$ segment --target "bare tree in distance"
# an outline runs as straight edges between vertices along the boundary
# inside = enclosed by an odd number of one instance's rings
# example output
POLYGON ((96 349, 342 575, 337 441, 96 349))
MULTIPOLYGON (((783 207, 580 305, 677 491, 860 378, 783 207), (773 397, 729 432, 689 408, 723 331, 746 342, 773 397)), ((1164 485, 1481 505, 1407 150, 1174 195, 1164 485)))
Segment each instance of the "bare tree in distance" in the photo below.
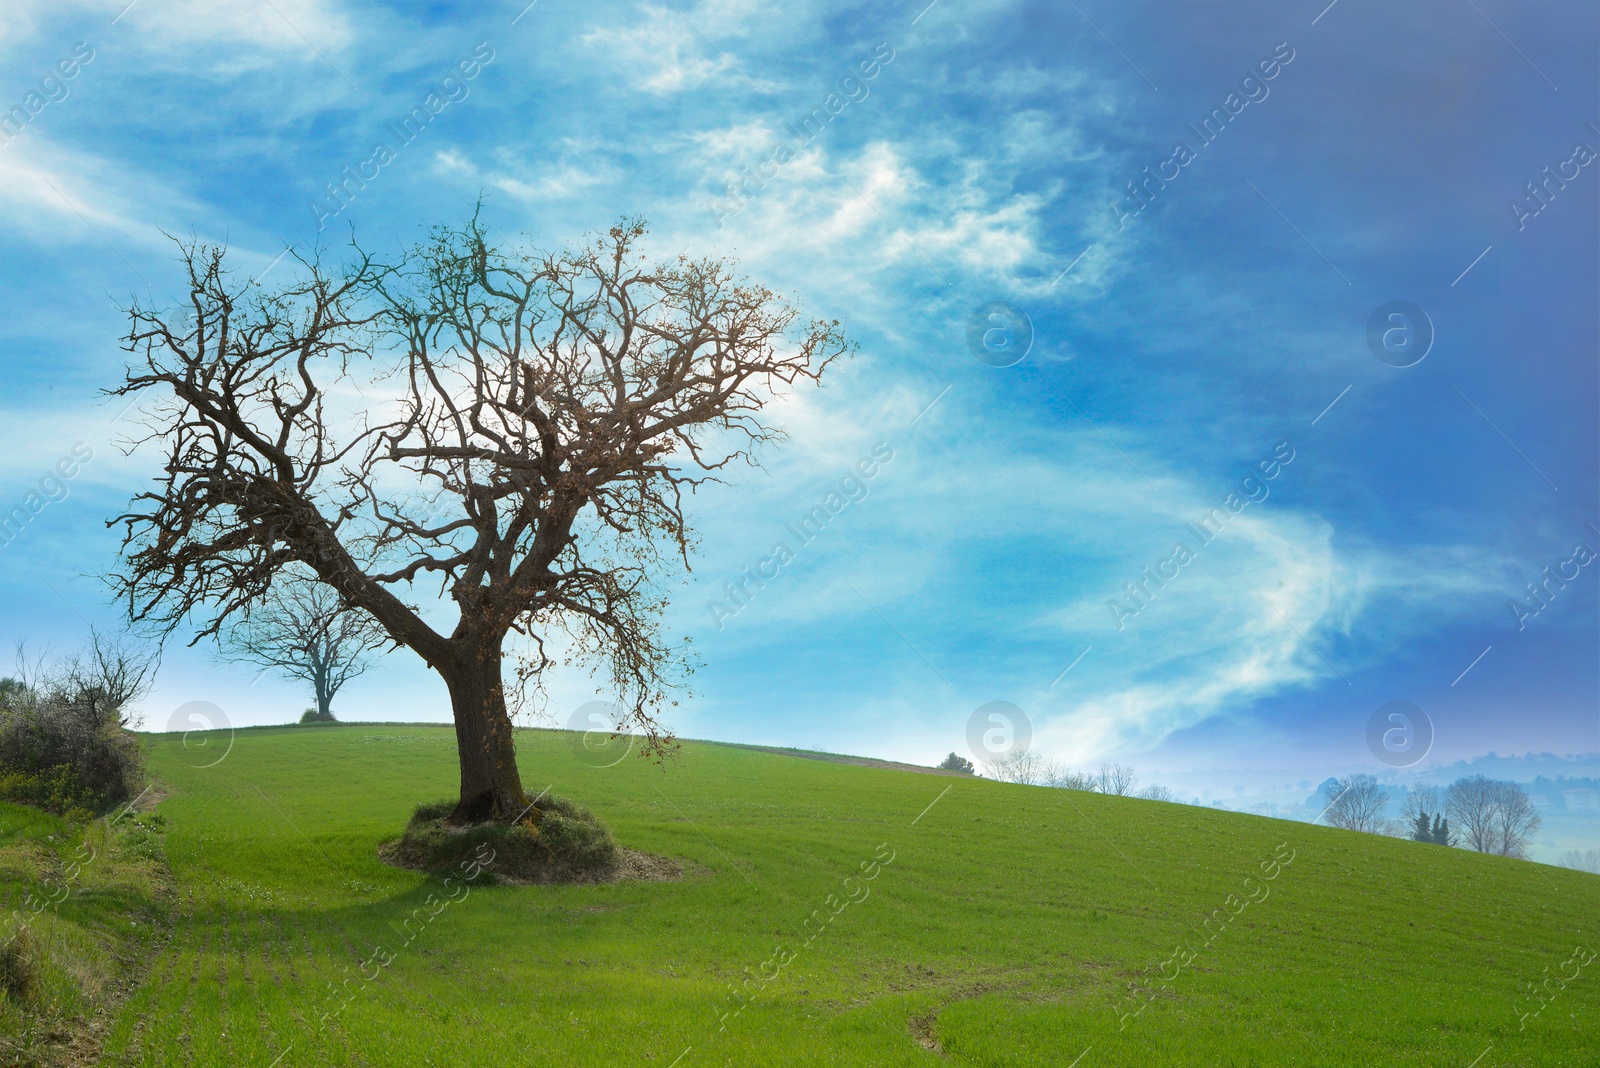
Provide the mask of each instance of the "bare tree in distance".
POLYGON ((1097 789, 1102 793, 1122 796, 1131 795, 1137 783, 1137 776, 1132 768, 1125 765, 1101 763, 1096 781, 1097 789))
POLYGON ((1435 785, 1418 785, 1409 787, 1405 792, 1401 804, 1402 816, 1408 824, 1415 824, 1419 816, 1436 816, 1444 810, 1443 789, 1435 785))
POLYGON ((289 573, 278 576, 267 596, 248 610, 240 625, 229 630, 220 643, 224 656, 277 671, 311 685, 316 702, 315 719, 332 722, 331 702, 346 683, 364 673, 371 663, 371 654, 389 642, 387 634, 369 614, 347 607, 336 589, 302 574, 289 573))
POLYGON ((1440 787, 1433 785, 1417 785, 1406 788, 1401 801, 1402 819, 1395 824, 1395 833, 1417 841, 1438 844, 1449 844, 1439 839, 1446 837, 1441 821, 1443 810, 1443 792, 1440 787))
POLYGON ((1590 849, 1581 851, 1576 849, 1571 849, 1564 852, 1559 861, 1559 865, 1581 871, 1600 874, 1600 849, 1590 849))
POLYGON ((1046 784, 1054 788, 1070 789, 1088 792, 1095 792, 1098 788, 1098 783, 1096 777, 1088 773, 1071 770, 1065 767, 1055 767, 1047 780, 1046 784))
POLYGON ((1521 858, 1527 858, 1527 847, 1542 822, 1542 818, 1526 793, 1519 784, 1501 781, 1499 795, 1499 810, 1493 851, 1502 856, 1521 858))
POLYGON ((1177 799, 1173 791, 1167 786, 1153 784, 1138 792, 1137 797, 1144 799, 1175 803, 1177 799))
POLYGON ((645 751, 659 757, 672 741, 658 717, 690 665, 659 631, 662 567, 688 559, 692 538, 682 496, 782 433, 760 418, 775 391, 814 381, 847 347, 837 322, 801 322, 796 311, 719 259, 644 262, 644 223, 628 219, 579 247, 556 253, 494 247, 476 216, 464 226, 435 228, 427 242, 386 265, 358 249, 338 276, 303 258, 299 277, 270 292, 236 283, 218 246, 182 246, 190 293, 180 313, 134 304, 126 347, 134 359, 116 396, 152 397, 143 414, 152 440, 166 451, 165 472, 112 523, 123 525, 122 571, 111 579, 133 618, 174 629, 192 619, 199 624, 191 643, 219 633, 266 597, 285 566, 301 564, 439 673, 450 693, 460 764, 460 797, 450 822, 507 821, 526 811, 501 673, 507 636, 523 635, 532 651, 518 672, 535 680, 558 662, 603 669, 645 751), (454 603, 454 624, 440 631, 402 599, 421 583, 454 603))
POLYGON ((1476 851, 1518 858, 1526 858, 1526 846, 1542 821, 1524 790, 1516 783, 1494 780, 1478 775, 1457 780, 1447 789, 1445 804, 1447 813, 1461 844, 1476 851))
POLYGON ((990 778, 1003 782, 1031 785, 1044 785, 1054 772, 1054 765, 1044 757, 1026 749, 1002 758, 984 762, 984 769, 990 778))
POLYGON ((1359 774, 1346 779, 1336 779, 1324 786, 1324 795, 1329 801, 1325 816, 1330 826, 1370 833, 1385 833, 1389 825, 1384 815, 1388 801, 1374 776, 1359 774))

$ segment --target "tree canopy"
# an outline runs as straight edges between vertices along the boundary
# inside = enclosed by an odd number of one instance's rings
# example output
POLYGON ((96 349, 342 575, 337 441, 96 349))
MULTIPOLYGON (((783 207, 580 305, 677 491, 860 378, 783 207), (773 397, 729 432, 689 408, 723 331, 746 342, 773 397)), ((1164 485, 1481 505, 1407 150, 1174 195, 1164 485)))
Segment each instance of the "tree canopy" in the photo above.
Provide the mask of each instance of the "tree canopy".
POLYGON ((151 441, 165 451, 164 472, 112 522, 123 526, 123 568, 112 580, 133 618, 173 629, 193 620, 196 642, 258 608, 289 565, 304 568, 441 674, 450 691, 463 769, 458 821, 511 817, 526 804, 515 763, 501 665, 507 635, 523 634, 531 650, 517 677, 535 684, 560 656, 603 672, 649 753, 669 743, 659 712, 685 667, 681 650, 659 633, 663 566, 688 559, 692 538, 683 495, 782 432, 761 418, 775 391, 815 380, 847 347, 838 322, 811 321, 720 259, 645 261, 643 222, 628 219, 576 247, 550 252, 494 245, 476 215, 463 226, 441 228, 388 264, 357 248, 342 271, 299 256, 300 275, 270 292, 234 280, 221 247, 194 243, 181 247, 190 289, 183 308, 170 312, 134 304, 126 346, 134 359, 117 394, 153 398, 143 411, 151 441), (454 609, 450 627, 407 602, 429 588, 454 609))

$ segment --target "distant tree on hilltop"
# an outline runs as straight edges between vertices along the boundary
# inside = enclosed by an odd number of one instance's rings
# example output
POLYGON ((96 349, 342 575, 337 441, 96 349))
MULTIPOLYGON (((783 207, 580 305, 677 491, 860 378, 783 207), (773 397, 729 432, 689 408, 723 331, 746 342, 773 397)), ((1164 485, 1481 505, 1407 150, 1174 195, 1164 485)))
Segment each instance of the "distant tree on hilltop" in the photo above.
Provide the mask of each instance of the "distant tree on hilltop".
POLYGON ((1323 786, 1324 795, 1327 799, 1326 820, 1332 826, 1371 833, 1384 833, 1388 825, 1384 815, 1387 805, 1387 799, 1374 776, 1358 774, 1346 779, 1334 779, 1323 786))
POLYGON ((1478 775, 1457 780, 1449 786, 1446 796, 1446 811, 1457 827, 1461 843, 1476 851, 1525 859, 1527 846, 1542 821, 1528 796, 1518 784, 1478 775))
POLYGON ((1590 849, 1583 851, 1573 849, 1565 851, 1559 861, 1559 865, 1578 870, 1600 874, 1600 849, 1590 849))
POLYGON ((964 774, 975 774, 975 767, 971 761, 961 757, 952 751, 937 767, 938 769, 955 771, 964 774))
POLYGON ((362 674, 371 664, 370 654, 389 641, 386 634, 369 615, 346 608, 335 589, 314 580, 290 575, 280 578, 260 606, 252 608, 240 626, 231 630, 221 644, 224 656, 282 672, 311 686, 317 704, 309 721, 333 722, 331 702, 346 683, 362 674))
POLYGON ((1125 765, 1102 763, 1096 781, 1097 788, 1101 793, 1120 796, 1132 795, 1137 782, 1137 776, 1133 769, 1125 765))

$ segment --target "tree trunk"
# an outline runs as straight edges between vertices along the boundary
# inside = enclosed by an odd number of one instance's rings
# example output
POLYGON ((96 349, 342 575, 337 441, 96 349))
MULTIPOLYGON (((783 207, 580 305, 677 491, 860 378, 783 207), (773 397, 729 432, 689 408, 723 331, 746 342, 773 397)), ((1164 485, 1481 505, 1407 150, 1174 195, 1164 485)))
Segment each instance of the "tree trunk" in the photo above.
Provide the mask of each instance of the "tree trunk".
POLYGON ((501 677, 501 642, 493 640, 463 651, 454 665, 442 672, 451 697, 460 766, 460 800, 447 822, 458 826, 495 820, 509 822, 523 813, 527 805, 516 762, 513 733, 506 708, 501 677))
POLYGON ((318 719, 322 721, 332 721, 331 702, 333 696, 329 688, 329 669, 325 660, 318 660, 314 667, 314 675, 313 684, 317 705, 318 719))

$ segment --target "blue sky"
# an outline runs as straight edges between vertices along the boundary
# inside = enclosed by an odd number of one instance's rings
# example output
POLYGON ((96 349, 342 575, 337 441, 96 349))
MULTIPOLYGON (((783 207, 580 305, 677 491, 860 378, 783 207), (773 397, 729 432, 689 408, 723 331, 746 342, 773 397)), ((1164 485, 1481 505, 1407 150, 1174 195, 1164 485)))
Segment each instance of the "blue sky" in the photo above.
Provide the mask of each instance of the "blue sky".
MULTIPOLYGON (((155 454, 118 451, 137 425, 96 392, 118 380, 122 302, 179 295, 167 233, 227 241, 240 271, 285 279, 284 247, 394 246, 466 213, 481 190, 496 230, 556 246, 631 213, 650 219, 654 253, 724 254, 816 315, 844 320, 861 351, 824 384, 774 406, 791 439, 736 483, 699 494, 694 573, 677 577, 670 628, 691 638, 702 665, 672 724, 685 736, 804 746, 927 762, 963 745, 969 715, 991 699, 1026 710, 1038 749, 1081 766, 1112 757, 1149 769, 1382 770, 1364 740, 1371 712, 1389 700, 1412 701, 1432 719, 1438 763, 1489 752, 1600 750, 1596 571, 1587 564, 1520 630, 1510 602, 1596 536, 1597 172, 1574 148, 1600 149, 1594 5, 1475 3, 1010 4, 646 3, 409 3, 20 0, 0 12, 0 106, 50 99, 0 145, 0 501, 11 510, 81 441, 94 455, 0 553, 0 642, 67 649, 114 616, 96 579, 115 559, 104 523, 151 474, 155 454), (712 604, 874 447, 893 452, 856 499, 733 616, 712 604), (1368 319, 1394 300, 1423 308, 1435 338, 1421 363, 1396 368, 1368 347, 1368 319), (1033 344, 1020 363, 976 358, 967 325, 989 303, 1027 317, 1033 344), (448 101, 426 126, 330 215, 327 185, 358 169, 431 92, 448 101), (1194 553, 1136 614, 1123 593, 1183 541, 1194 553), (1233 493, 1251 499, 1207 545, 1186 531, 1233 493), (774 152, 816 108, 833 113, 822 134, 774 167, 774 152), (770 176, 735 214, 726 191, 746 167, 770 176), (1191 127, 1218 109, 1228 122, 1208 143, 1191 127), (1531 200, 1544 167, 1569 179, 1531 200)), ((187 700, 216 702, 238 724, 284 721, 307 703, 293 685, 172 647, 145 715, 157 729, 187 700)), ((443 685, 403 652, 353 684, 335 707, 348 718, 446 719, 443 685)), ((563 675, 550 690, 556 721, 596 694, 587 679, 563 675)))

